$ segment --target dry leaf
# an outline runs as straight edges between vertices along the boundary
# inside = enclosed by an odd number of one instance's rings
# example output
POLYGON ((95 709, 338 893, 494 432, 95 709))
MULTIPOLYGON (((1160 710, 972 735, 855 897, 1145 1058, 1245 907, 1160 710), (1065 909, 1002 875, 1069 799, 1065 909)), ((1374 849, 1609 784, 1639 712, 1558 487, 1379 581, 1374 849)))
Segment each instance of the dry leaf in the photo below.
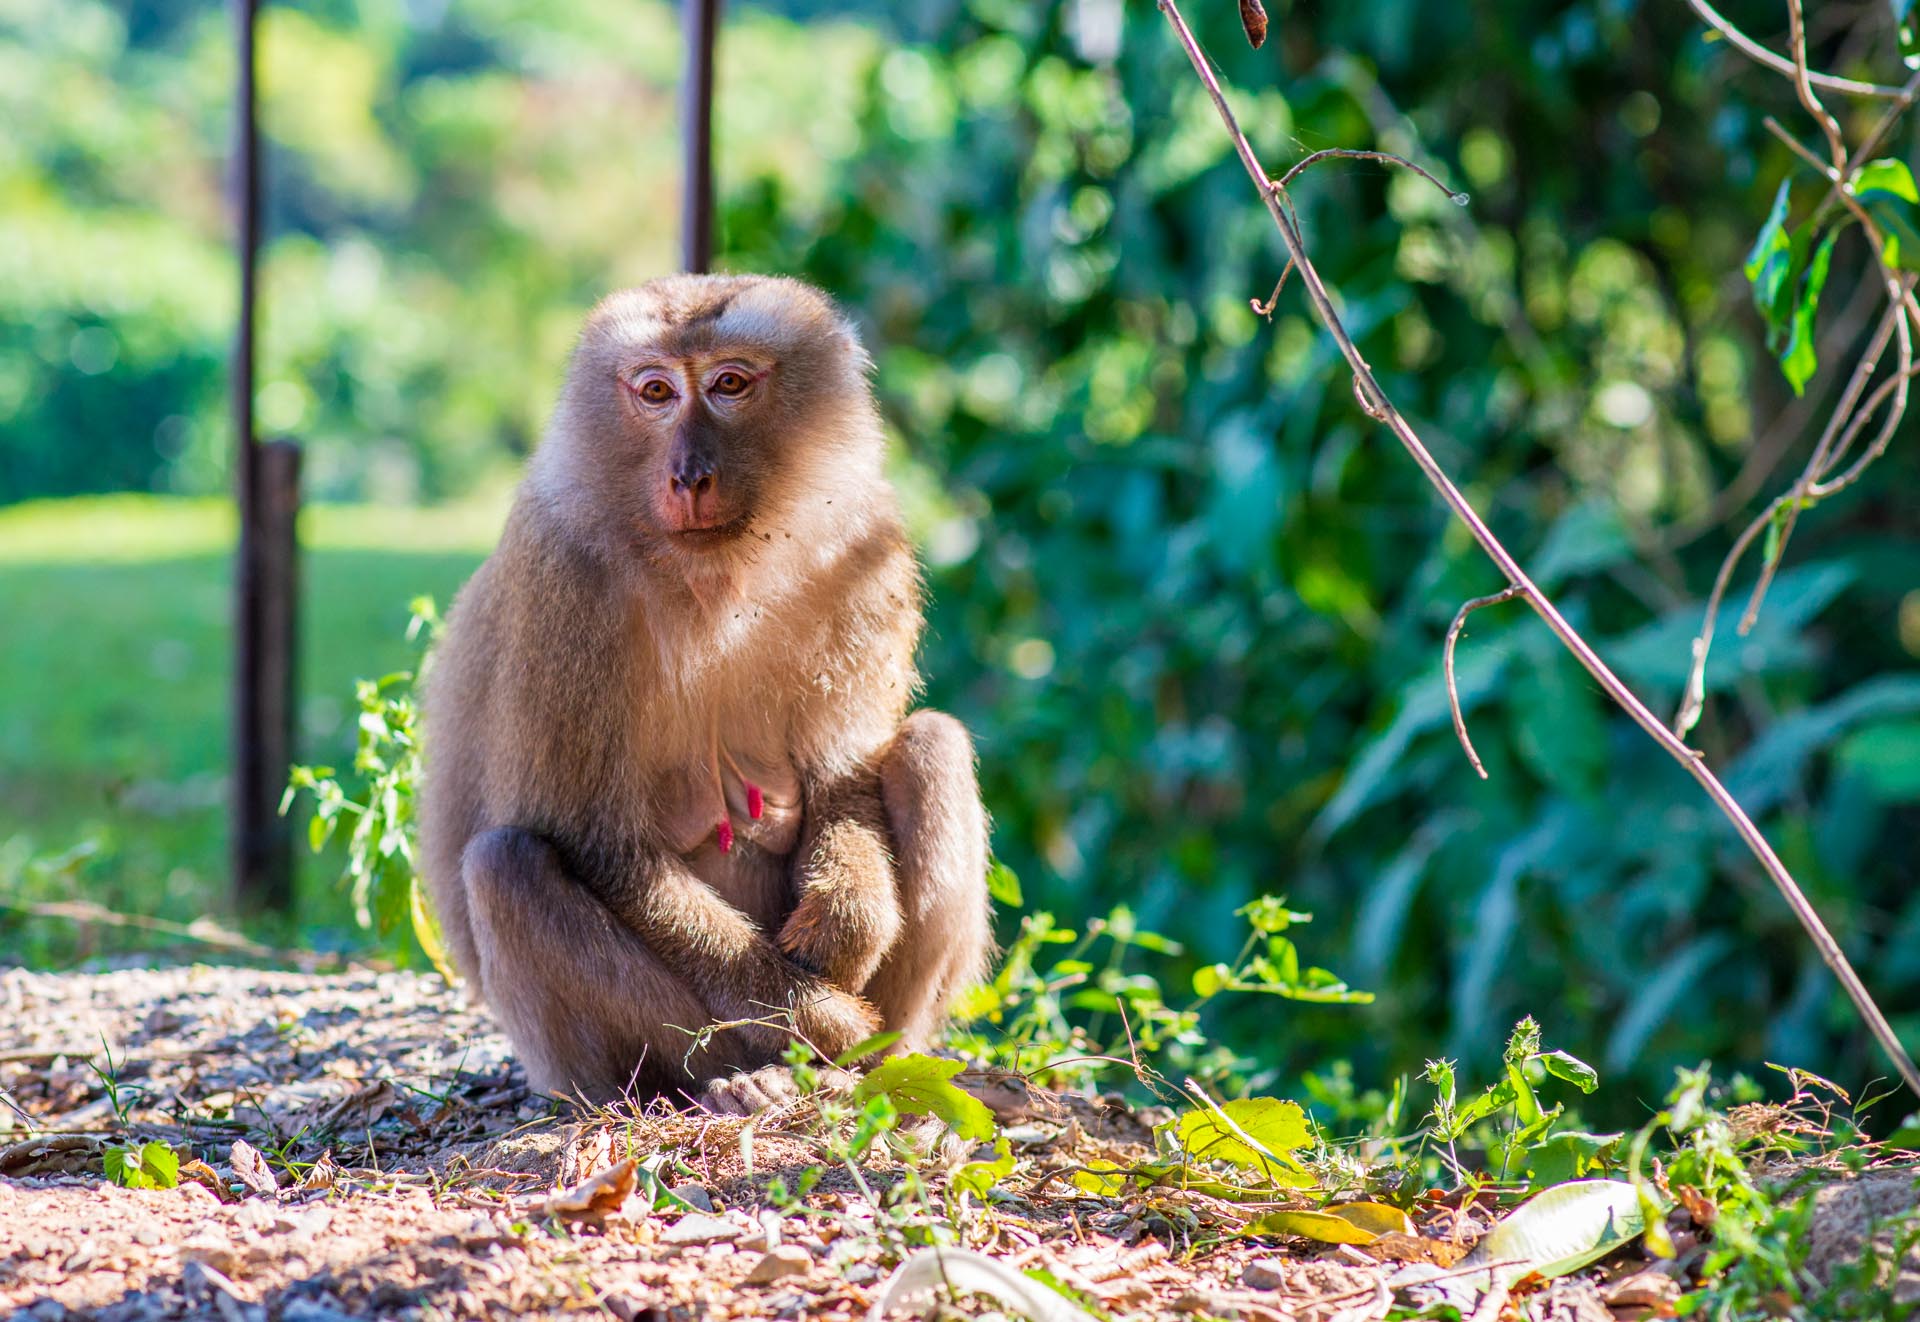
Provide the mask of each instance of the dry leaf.
POLYGON ((1377 1259, 1386 1261, 1430 1263, 1442 1267, 1451 1267, 1469 1251, 1470 1245, 1421 1235, 1392 1232, 1381 1236, 1372 1243, 1365 1246, 1367 1252, 1377 1259))
POLYGON ((230 1164, 235 1176, 249 1192, 265 1197, 276 1198, 278 1193, 278 1181, 263 1155, 244 1140, 235 1140, 230 1151, 230 1164))
POLYGON ((1268 29, 1268 18, 1261 0, 1240 0, 1240 16, 1247 37, 1252 47, 1257 50, 1264 44, 1268 29))
POLYGON ((335 1182, 338 1169, 331 1157, 330 1149, 324 1151, 309 1170, 299 1186, 302 1191, 309 1191, 330 1189, 335 1182))
POLYGON ((636 1164, 628 1158, 602 1170, 578 1184, 550 1196, 529 1210, 535 1216, 597 1223, 620 1211, 636 1184, 636 1164))
POLYGON ((214 1169, 201 1160, 193 1159, 180 1164, 177 1174, 178 1179, 183 1182, 190 1181, 208 1189, 222 1204, 230 1204, 238 1201, 227 1184, 214 1169))
POLYGON ((1680 1290, 1673 1278, 1658 1270, 1649 1270, 1636 1273, 1602 1288, 1602 1296, 1605 1303, 1613 1307, 1633 1307, 1658 1308, 1678 1298, 1680 1290))

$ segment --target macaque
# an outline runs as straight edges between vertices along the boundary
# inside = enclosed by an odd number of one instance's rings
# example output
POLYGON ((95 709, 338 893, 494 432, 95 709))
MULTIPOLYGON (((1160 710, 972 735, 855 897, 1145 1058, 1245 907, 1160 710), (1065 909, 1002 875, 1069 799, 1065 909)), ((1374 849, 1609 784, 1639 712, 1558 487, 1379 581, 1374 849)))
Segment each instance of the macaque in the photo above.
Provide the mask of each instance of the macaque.
POLYGON ((426 679, 422 867, 453 961, 511 1038, 535 1088, 590 1099, 685 1097, 741 1114, 793 1093, 779 1060, 796 1035, 830 1060, 885 1030, 918 1047, 941 1025, 953 994, 982 973, 990 952, 986 825, 967 731, 945 713, 907 710, 918 684, 914 655, 922 624, 920 577, 883 464, 884 440, 865 353, 849 323, 818 290, 785 278, 681 275, 609 296, 586 321, 553 419, 525 474, 498 548, 456 598, 426 679))

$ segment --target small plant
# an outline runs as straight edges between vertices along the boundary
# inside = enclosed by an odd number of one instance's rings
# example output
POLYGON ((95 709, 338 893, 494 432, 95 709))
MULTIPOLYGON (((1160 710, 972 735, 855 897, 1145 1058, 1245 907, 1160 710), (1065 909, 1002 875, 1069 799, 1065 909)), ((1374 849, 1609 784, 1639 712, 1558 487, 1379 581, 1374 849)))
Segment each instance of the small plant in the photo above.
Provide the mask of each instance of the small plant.
POLYGON ((1428 1061, 1423 1077, 1435 1087, 1436 1099, 1430 1115, 1431 1136, 1447 1146, 1447 1163, 1459 1178, 1467 1176, 1457 1152, 1457 1141, 1481 1126, 1488 1174, 1499 1183, 1524 1174, 1536 1190, 1587 1175, 1600 1168, 1624 1138, 1624 1134, 1594 1134, 1577 1129, 1565 1120, 1563 1103, 1545 1108, 1536 1090, 1550 1077, 1569 1084, 1590 1095, 1599 1084, 1594 1069, 1565 1051, 1544 1051, 1540 1026, 1530 1015, 1516 1024, 1503 1055, 1501 1079, 1464 1101, 1458 1099, 1454 1062, 1447 1060, 1428 1061))
POLYGON ((116 1118, 123 1125, 127 1125, 132 1107, 145 1090, 135 1085, 124 1084, 119 1077, 123 1062, 115 1062, 110 1046, 102 1036, 101 1041, 104 1066, 89 1059, 85 1062, 100 1081, 116 1118))
MULTIPOLYGON (((1311 915, 1289 909, 1282 898, 1264 895, 1236 912, 1248 921, 1249 932, 1233 961, 1204 966, 1191 976, 1192 1000, 1170 1005, 1165 978, 1177 976, 1185 952, 1179 944, 1142 927, 1131 910, 1121 905, 1077 931, 1058 925, 1050 912, 1027 913, 994 978, 963 994, 956 1006, 952 1045, 971 1057, 1061 1086, 1087 1086, 1104 1071, 1132 1066, 1142 1079, 1150 1071, 1212 1080, 1250 1073, 1256 1066, 1211 1041, 1201 1029, 1204 1009, 1229 993, 1277 996, 1289 1000, 1337 1004, 1366 1004, 1372 993, 1354 990, 1326 969, 1303 964, 1288 929, 1311 921, 1311 915)), ((992 879, 995 898, 1018 904, 1019 880, 996 862, 992 879)))
MULTIPOLYGON (((356 683, 357 745, 349 784, 331 766, 295 766, 279 810, 285 815, 301 791, 311 792, 315 801, 308 825, 308 841, 316 854, 346 825, 348 855, 341 882, 350 888, 357 924, 376 935, 402 963, 410 959, 408 932, 435 967, 452 980, 439 929, 419 881, 415 861, 414 798, 421 774, 417 706, 413 694, 416 671, 402 671, 356 683)), ((438 631, 440 618, 433 599, 422 596, 411 601, 407 640, 425 645, 438 631)))
POLYGON ((104 1170, 108 1178, 121 1187, 132 1189, 172 1189, 178 1185, 180 1160, 170 1146, 161 1141, 151 1141, 137 1146, 130 1145, 109 1147, 104 1154, 104 1170))

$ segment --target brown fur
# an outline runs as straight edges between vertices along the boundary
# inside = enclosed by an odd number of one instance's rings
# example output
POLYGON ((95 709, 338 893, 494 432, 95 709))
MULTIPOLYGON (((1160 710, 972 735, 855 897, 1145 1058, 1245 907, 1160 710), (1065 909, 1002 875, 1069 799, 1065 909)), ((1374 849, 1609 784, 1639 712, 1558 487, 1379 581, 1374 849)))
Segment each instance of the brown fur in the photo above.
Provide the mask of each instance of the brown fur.
POLYGON ((981 972, 988 950, 984 821, 965 730, 938 712, 905 713, 918 682, 912 658, 922 624, 919 575, 881 468, 884 441, 857 338, 825 297, 798 282, 750 277, 674 277, 609 297, 588 319, 549 433, 530 465, 498 549, 457 598, 427 681, 423 869, 457 966, 512 1036, 536 1086, 599 1097, 679 1091, 776 1060, 789 1038, 780 1025, 722 1029, 697 1049, 693 1033, 708 1024, 791 1015, 791 1028, 831 1056, 886 1027, 919 1044, 940 1024, 953 992, 981 972), (635 384, 658 377, 679 393, 670 405, 650 401, 635 384), (764 815, 749 815, 748 783, 763 790, 764 815), (716 392, 748 377, 756 383, 737 400, 716 392), (724 816, 736 838, 723 852, 718 824, 724 816))

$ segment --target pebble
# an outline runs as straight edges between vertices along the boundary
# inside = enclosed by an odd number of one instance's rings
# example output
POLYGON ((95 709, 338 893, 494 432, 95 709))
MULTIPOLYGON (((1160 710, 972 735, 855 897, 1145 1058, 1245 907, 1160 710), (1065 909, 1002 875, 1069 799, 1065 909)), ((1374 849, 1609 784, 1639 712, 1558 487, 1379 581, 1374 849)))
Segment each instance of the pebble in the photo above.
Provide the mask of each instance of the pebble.
POLYGON ((684 1247, 734 1241, 746 1234, 743 1228, 724 1218, 701 1213, 689 1213, 663 1232, 659 1242, 669 1246, 684 1247))
POLYGON ((765 1284, 789 1276, 806 1274, 812 1268, 813 1260, 806 1250, 796 1245, 787 1245, 768 1250, 753 1267, 745 1279, 747 1284, 765 1284))
POLYGON ((1242 1271, 1241 1283, 1249 1288, 1261 1290, 1277 1290, 1283 1288, 1286 1282, 1286 1268, 1282 1261, 1275 1259, 1260 1259, 1248 1262, 1242 1271))
POLYGON ((714 1204, 710 1193, 705 1187, 694 1183, 686 1183, 670 1188, 670 1193, 690 1206, 697 1211, 710 1214, 714 1212, 714 1204))

